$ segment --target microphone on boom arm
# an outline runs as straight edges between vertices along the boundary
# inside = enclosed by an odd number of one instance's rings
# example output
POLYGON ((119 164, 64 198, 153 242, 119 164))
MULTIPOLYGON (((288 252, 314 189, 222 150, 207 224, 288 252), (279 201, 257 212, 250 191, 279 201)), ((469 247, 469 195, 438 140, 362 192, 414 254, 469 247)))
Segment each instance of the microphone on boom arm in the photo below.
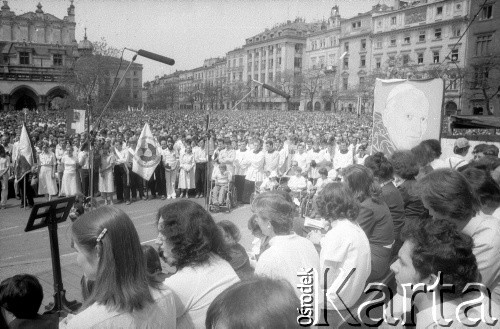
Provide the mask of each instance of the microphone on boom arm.
POLYGON ((252 81, 260 85, 264 88, 274 93, 283 97, 288 100, 291 96, 285 92, 267 84, 260 82, 256 80, 252 79, 252 81))
POLYGON ((138 55, 152 60, 160 62, 171 66, 175 64, 175 60, 170 58, 153 53, 142 49, 136 50, 128 48, 124 48, 126 49, 134 52, 138 55))

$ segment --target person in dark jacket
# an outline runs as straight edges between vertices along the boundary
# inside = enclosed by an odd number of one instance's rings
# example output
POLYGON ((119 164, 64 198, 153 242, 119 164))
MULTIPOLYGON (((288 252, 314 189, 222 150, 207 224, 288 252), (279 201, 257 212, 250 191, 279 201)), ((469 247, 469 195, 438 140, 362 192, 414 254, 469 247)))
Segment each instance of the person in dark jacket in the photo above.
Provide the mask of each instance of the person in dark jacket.
POLYGON ((396 256, 402 244, 400 237, 401 231, 405 223, 405 217, 404 202, 401 193, 394 184, 393 169, 392 165, 381 151, 370 156, 365 159, 365 166, 372 170, 376 181, 381 187, 382 192, 381 195, 382 200, 386 203, 389 208, 394 225, 394 229, 395 243, 392 250, 392 255, 396 256))

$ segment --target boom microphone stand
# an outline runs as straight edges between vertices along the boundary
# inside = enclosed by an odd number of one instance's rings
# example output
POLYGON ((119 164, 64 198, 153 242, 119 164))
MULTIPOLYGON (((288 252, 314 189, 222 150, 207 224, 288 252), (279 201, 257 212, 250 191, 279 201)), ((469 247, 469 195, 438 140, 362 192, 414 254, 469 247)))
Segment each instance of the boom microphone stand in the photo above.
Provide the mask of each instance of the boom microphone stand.
MULTIPOLYGON (((135 61, 138 55, 157 61, 161 62, 168 65, 174 65, 175 61, 167 57, 159 55, 140 49, 138 51, 128 48, 124 48, 136 53, 130 61, 121 78, 117 84, 111 95, 100 114, 97 120, 97 123, 95 129, 98 130, 103 116, 106 111, 114 98, 122 82, 125 78, 130 68, 135 61)), ((94 156, 92 147, 97 131, 94 132, 94 137, 91 137, 90 132, 90 119, 89 121, 88 127, 89 139, 89 162, 91 177, 91 207, 95 206, 94 205, 93 198, 93 174, 95 170, 94 165, 94 156)))

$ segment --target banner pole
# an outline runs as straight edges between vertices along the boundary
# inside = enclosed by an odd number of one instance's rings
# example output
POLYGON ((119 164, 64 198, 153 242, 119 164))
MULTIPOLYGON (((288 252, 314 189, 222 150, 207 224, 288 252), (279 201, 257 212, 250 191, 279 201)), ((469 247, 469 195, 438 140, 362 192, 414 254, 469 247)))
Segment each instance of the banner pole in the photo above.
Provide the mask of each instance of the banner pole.
POLYGON ((26 185, 26 173, 23 178, 23 189, 24 187, 23 192, 24 190, 23 196, 23 200, 24 210, 26 210, 26 192, 27 194, 26 185))

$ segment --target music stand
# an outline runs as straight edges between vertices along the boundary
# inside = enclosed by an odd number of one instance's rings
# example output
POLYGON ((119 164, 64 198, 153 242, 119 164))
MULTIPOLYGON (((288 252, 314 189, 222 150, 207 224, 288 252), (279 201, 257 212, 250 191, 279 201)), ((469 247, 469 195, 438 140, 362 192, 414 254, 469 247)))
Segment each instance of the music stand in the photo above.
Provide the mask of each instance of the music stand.
POLYGON ((26 226, 25 232, 36 230, 44 227, 48 227, 49 233, 53 274, 54 288, 54 302, 47 306, 47 313, 70 313, 75 311, 82 305, 76 301, 68 302, 65 297, 65 291, 63 287, 60 260, 58 238, 58 223, 64 222, 67 218, 72 207, 75 201, 75 196, 70 197, 61 198, 51 201, 45 202, 34 205, 26 226))

